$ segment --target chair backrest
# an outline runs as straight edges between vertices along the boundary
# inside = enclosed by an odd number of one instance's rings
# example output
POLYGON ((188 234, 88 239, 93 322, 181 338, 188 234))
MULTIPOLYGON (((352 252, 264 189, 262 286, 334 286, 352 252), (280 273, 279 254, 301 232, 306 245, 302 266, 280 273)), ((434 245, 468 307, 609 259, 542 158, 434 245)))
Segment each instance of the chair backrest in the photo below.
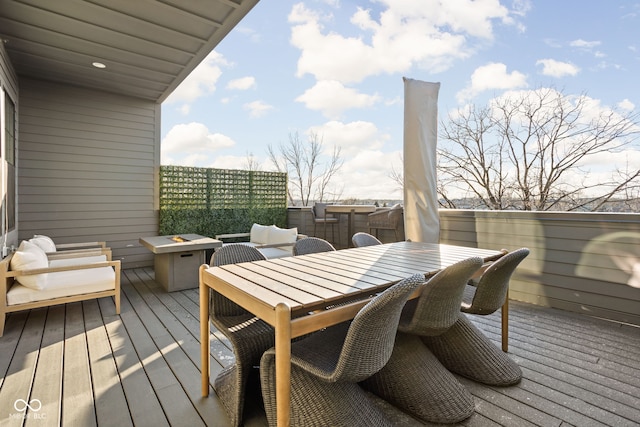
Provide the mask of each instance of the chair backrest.
POLYGON ((434 336, 442 334, 457 322, 460 314, 460 308, 465 287, 471 277, 483 264, 482 258, 473 257, 458 262, 442 270, 427 281, 421 289, 421 295, 416 299, 409 301, 403 311, 398 328, 401 332, 424 336, 434 336))
POLYGON ((476 291, 470 307, 464 309, 465 312, 476 314, 490 314, 494 312, 504 304, 507 295, 510 279, 517 266, 528 256, 530 252, 528 248, 522 248, 508 253, 492 263, 484 272, 478 281, 476 291))
POLYGON ((326 203, 319 202, 315 202, 313 207, 312 208, 312 214, 314 218, 314 220, 317 219, 323 219, 326 217, 326 213, 325 209, 328 204, 326 203))
POLYGON ((374 236, 370 234, 362 232, 357 232, 352 237, 352 242, 355 247, 360 247, 378 245, 382 244, 382 242, 374 236))
MULTIPOLYGON (((219 266, 247 262, 266 260, 266 257, 256 248, 240 243, 235 244, 225 244, 222 248, 216 249, 211 259, 210 266, 219 266)), ((209 304, 211 317, 230 316, 245 314, 246 310, 211 288, 210 293, 209 304)))
POLYGON ((407 300, 414 290, 424 283, 424 274, 415 274, 403 280, 389 288, 375 297, 359 311, 350 324, 336 367, 332 375, 328 380, 332 382, 346 381, 357 382, 364 380, 380 370, 388 362, 393 350, 400 314, 407 300))
POLYGON ((210 266, 218 266, 246 262, 265 260, 266 258, 259 250, 254 247, 240 243, 235 244, 231 243, 229 244, 225 244, 222 248, 216 249, 211 258, 210 266))
POLYGON ((327 241, 323 239, 314 237, 307 237, 296 241, 293 247, 293 255, 301 255, 324 252, 335 251, 335 248, 327 241))
POLYGON ((391 226, 396 227, 399 225, 402 220, 403 216, 403 206, 400 204, 396 204, 389 210, 388 219, 391 226))

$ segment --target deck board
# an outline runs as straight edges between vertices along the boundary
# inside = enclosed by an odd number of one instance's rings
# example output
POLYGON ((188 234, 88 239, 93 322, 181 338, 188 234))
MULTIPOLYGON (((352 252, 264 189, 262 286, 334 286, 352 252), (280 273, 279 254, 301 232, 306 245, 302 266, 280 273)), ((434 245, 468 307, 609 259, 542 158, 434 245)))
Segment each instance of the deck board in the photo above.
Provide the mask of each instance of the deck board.
MULTIPOLYGON (((106 298, 11 314, 7 319, 4 336, 0 340, 0 426, 47 425, 189 425, 230 426, 228 419, 212 388, 209 398, 200 398, 199 327, 198 289, 167 293, 154 281, 152 268, 141 268, 122 271, 122 313, 116 316, 113 300, 106 298), (25 416, 13 407, 17 399, 41 399, 40 419, 35 418, 36 413, 27 411, 25 416)), ((640 328, 562 311, 512 301, 510 316, 510 356, 522 367, 524 378, 519 385, 511 387, 488 387, 460 378, 476 399, 476 413, 459 425, 470 427, 506 426, 638 426, 640 422, 640 328)), ((212 377, 234 359, 230 345, 223 335, 212 329, 211 363, 212 377)), ((489 316, 469 316, 475 324, 498 345, 500 341, 500 315, 496 313, 489 316)), ((253 427, 266 427, 266 420, 257 403, 253 400, 245 425, 253 427)), ((397 414, 403 426, 422 425, 406 415, 397 414)), ((378 401, 385 408, 389 404, 378 401)))
POLYGON ((43 426, 56 426, 60 423, 62 387, 64 346, 65 342, 64 338, 65 306, 61 305, 49 309, 41 343, 36 374, 31 392, 32 396, 37 397, 42 406, 40 412, 47 414, 46 418, 28 418, 24 421, 26 426, 34 425, 43 426))
POLYGON ((83 301, 86 332, 93 390, 95 402, 96 416, 102 426, 126 427, 133 424, 128 412, 128 406, 120 380, 106 329, 104 325, 97 300, 83 301))
POLYGON ((65 326, 64 353, 62 383, 62 424, 70 426, 86 427, 97 426, 97 422, 95 410, 95 401, 93 397, 93 385, 91 379, 91 369, 88 357, 87 344, 82 304, 81 302, 66 304, 65 326), (73 372, 73 375, 66 375, 67 372, 73 372))

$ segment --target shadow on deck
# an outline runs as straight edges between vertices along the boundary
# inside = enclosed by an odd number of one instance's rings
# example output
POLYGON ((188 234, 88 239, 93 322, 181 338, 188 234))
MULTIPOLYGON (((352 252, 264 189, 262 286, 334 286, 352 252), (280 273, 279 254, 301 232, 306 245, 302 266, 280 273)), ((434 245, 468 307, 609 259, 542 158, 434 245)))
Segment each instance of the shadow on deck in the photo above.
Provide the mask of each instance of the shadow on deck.
MULTIPOLYGON (((153 279, 153 268, 122 271, 122 313, 117 317, 112 299, 106 298, 13 314, 8 317, 4 335, 0 341, 0 424, 12 426, 30 425, 70 425, 229 426, 229 421, 213 390, 207 399, 200 396, 199 314, 197 289, 166 293, 153 279)), ((519 385, 506 388, 486 387, 461 378, 476 399, 476 413, 460 425, 471 426, 638 426, 640 420, 640 328, 592 318, 582 315, 520 303, 513 301, 510 314, 510 355, 522 368, 525 377, 519 385)), ((211 348, 212 378, 234 358, 225 336, 214 331, 211 348)), ((500 334, 500 314, 469 317, 499 346, 500 334)), ((267 426, 259 396, 252 396, 245 426, 267 426)), ((422 425, 410 419, 403 419, 403 425, 422 425)))

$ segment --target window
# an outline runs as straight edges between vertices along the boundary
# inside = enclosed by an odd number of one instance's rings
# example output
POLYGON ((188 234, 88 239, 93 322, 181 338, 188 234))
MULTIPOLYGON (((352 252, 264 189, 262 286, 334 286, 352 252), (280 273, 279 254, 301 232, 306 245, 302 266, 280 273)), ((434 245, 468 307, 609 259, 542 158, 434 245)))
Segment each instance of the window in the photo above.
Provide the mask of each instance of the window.
POLYGON ((7 164, 7 175, 6 212, 6 221, 7 231, 15 230, 16 222, 16 179, 15 156, 16 128, 15 105, 9 96, 5 92, 5 147, 4 158, 7 164))
POLYGON ((6 161, 11 165, 15 166, 15 106, 13 102, 9 96, 5 92, 5 142, 6 140, 5 151, 6 161))

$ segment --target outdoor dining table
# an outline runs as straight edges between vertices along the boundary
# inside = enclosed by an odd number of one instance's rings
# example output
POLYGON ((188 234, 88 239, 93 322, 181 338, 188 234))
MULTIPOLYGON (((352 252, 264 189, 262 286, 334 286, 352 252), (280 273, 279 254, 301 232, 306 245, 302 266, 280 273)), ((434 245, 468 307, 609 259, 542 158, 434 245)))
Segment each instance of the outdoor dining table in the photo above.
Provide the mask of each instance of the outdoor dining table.
POLYGON ((275 328, 277 426, 288 426, 290 421, 290 375, 291 339, 352 319, 371 297, 412 274, 422 273, 429 277, 446 267, 466 258, 478 256, 489 262, 505 255, 502 251, 481 249, 458 246, 412 242, 398 242, 386 244, 291 257, 213 267, 200 266, 200 318, 201 332, 202 396, 209 396, 210 356, 209 288, 213 289, 230 299, 275 328))

